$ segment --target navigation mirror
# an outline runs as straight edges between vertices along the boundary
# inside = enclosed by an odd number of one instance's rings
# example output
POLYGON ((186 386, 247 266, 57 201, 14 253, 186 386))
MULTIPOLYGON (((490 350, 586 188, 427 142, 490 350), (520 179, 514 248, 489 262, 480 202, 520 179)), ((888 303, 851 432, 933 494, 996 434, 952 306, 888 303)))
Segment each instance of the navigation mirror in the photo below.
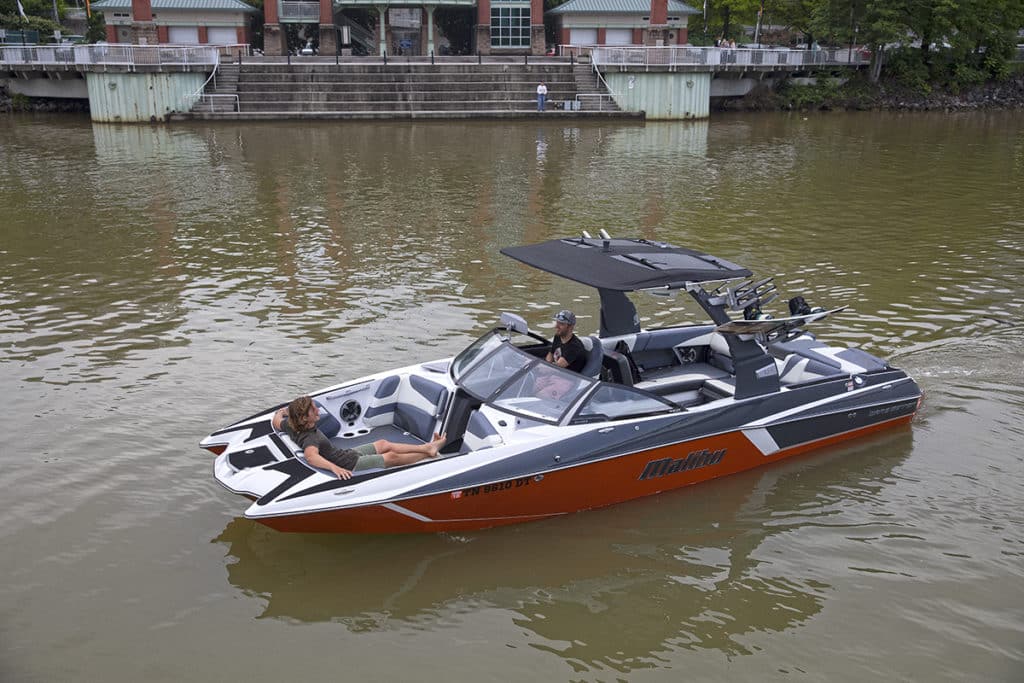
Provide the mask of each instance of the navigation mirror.
POLYGON ((508 312, 501 312, 500 319, 501 326, 512 332, 516 332, 522 334, 528 334, 529 330, 528 325, 524 318, 516 314, 508 312))

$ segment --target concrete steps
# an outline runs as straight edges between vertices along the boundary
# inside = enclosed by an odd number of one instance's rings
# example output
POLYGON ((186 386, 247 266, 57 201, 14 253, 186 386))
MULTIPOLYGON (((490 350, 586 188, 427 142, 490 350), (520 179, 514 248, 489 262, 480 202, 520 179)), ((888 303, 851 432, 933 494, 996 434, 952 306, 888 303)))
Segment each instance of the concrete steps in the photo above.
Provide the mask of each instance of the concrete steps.
POLYGON ((201 113, 227 113, 236 111, 236 97, 238 89, 240 67, 236 64, 222 64, 218 68, 213 80, 209 83, 204 91, 204 95, 212 96, 199 101, 192 107, 192 112, 201 113))
POLYGON ((621 111, 600 79, 598 75, 590 65, 576 65, 573 70, 573 75, 579 96, 580 94, 581 110, 588 111, 600 111, 617 112, 621 111))
MULTIPOLYGON (((252 113, 254 117, 277 116, 286 119, 290 113, 303 118, 311 115, 385 117, 390 113, 398 117, 421 114, 438 117, 450 112, 453 118, 468 114, 495 115, 504 112, 523 114, 536 110, 536 86, 543 79, 548 87, 548 110, 561 110, 565 101, 574 101, 578 92, 594 93, 600 84, 589 68, 565 64, 412 64, 392 63, 292 64, 255 62, 220 66, 215 87, 208 88, 207 94, 226 96, 209 98, 197 104, 192 111, 199 118, 215 118, 217 114, 233 114, 236 95, 240 114, 252 113)), ((585 98, 583 108, 589 111, 598 111, 597 98, 585 98)), ((603 102, 603 111, 610 111, 608 100, 603 102)))

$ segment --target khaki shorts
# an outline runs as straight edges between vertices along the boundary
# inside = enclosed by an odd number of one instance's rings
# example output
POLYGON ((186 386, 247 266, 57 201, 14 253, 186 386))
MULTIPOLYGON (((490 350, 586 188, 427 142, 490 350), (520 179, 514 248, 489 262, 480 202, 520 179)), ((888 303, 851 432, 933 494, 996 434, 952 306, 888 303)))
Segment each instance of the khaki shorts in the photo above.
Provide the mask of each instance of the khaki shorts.
POLYGON ((361 445, 352 449, 361 455, 352 471, 357 471, 370 469, 383 468, 386 466, 383 456, 377 454, 374 443, 370 443, 361 445))

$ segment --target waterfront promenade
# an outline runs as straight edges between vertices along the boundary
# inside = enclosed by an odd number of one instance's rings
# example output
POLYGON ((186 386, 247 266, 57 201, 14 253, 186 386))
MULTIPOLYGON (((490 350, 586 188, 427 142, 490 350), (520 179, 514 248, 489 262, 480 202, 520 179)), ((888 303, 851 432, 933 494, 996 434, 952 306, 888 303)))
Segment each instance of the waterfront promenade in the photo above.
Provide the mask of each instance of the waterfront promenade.
POLYGON ((88 97, 93 121, 166 121, 193 118, 246 119, 319 118, 329 119, 388 118, 527 118, 538 116, 644 118, 703 118, 708 115, 710 97, 744 95, 770 71, 780 77, 793 73, 864 66, 869 58, 860 52, 680 47, 652 48, 594 48, 586 53, 552 56, 375 57, 305 56, 268 57, 251 55, 248 46, 145 46, 116 44, 77 46, 32 46, 0 48, 0 75, 16 93, 40 97, 88 97), (549 111, 537 111, 536 87, 543 80, 549 89, 549 111))

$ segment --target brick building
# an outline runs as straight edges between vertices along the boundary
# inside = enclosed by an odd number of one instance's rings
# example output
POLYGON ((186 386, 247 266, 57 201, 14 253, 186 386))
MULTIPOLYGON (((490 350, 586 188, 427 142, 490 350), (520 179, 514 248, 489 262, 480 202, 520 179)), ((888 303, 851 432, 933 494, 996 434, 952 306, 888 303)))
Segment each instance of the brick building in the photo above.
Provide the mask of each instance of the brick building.
POLYGON ((219 45, 244 44, 250 41, 250 16, 259 11, 241 0, 150 0, 144 3, 137 0, 98 0, 91 5, 91 10, 104 14, 107 42, 151 44, 164 43, 188 45, 215 44, 219 45))
POLYGON ((664 16, 658 16, 659 7, 650 0, 567 0, 569 1, 550 10, 546 13, 556 18, 559 44, 584 47, 605 46, 656 45, 660 39, 662 45, 682 45, 688 43, 688 18, 701 12, 677 0, 669 0, 663 4, 664 16))

